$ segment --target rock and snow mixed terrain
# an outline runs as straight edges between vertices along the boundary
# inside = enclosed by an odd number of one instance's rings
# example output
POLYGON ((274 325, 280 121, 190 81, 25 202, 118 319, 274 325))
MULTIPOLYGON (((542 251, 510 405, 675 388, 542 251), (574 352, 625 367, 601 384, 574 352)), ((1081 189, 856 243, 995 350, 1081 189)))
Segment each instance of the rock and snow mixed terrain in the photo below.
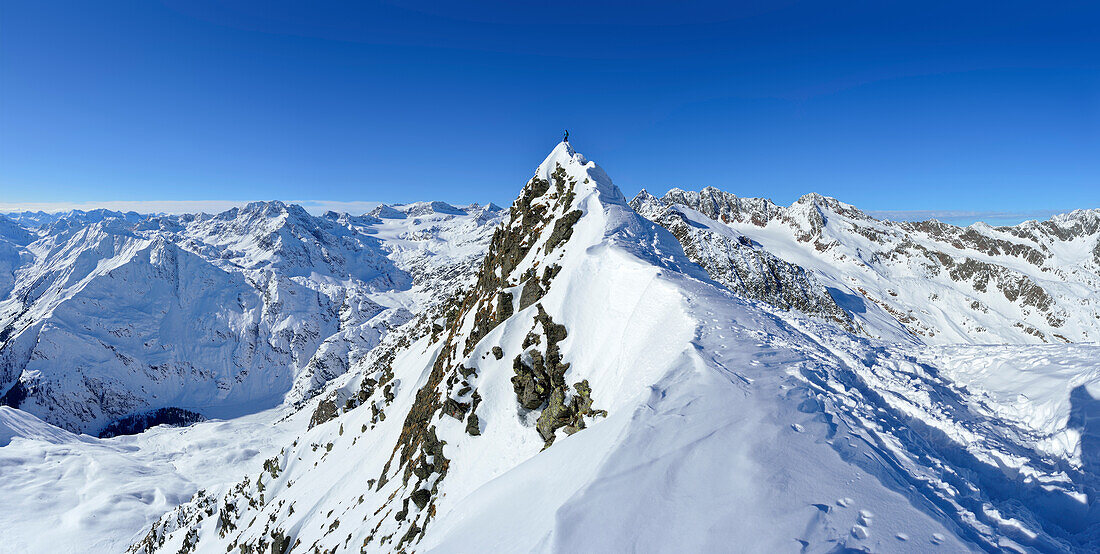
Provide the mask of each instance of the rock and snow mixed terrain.
POLYGON ((142 218, 134 214, 74 212, 19 233, 6 232, 9 262, 0 267, 13 282, 0 304, 0 389, 6 391, 3 403, 29 412, 47 422, 75 432, 97 433, 114 420, 145 410, 172 407, 220 417, 249 413, 280 404, 290 390, 291 400, 303 400, 331 378, 342 373, 377 344, 387 331, 404 323, 439 296, 452 292, 472 271, 500 214, 497 207, 454 207, 440 203, 390 207, 387 218, 330 213, 315 218, 297 206, 265 201, 215 215, 191 215, 142 218))
POLYGON ((544 161, 509 209, 429 203, 381 207, 368 214, 311 216, 295 206, 264 202, 217 215, 146 217, 124 214, 23 215, 0 221, 0 391, 8 407, 0 407, 0 549, 157 552, 380 552, 991 551, 1090 552, 1100 547, 1100 316, 1100 210, 1002 228, 879 221, 832 199, 809 194, 788 208, 711 189, 626 199, 601 169, 562 142, 544 161), (208 421, 106 439, 88 438, 120 418, 165 407, 193 410, 208 421))
POLYGON ((806 312, 830 314, 836 312, 820 289, 825 286, 834 300, 875 336, 897 340, 897 328, 933 344, 1046 343, 1097 342, 1100 332, 1100 209, 1079 210, 1041 222, 1030 221, 1013 227, 991 227, 981 222, 964 228, 933 221, 900 223, 876 220, 852 206, 815 194, 807 194, 789 207, 780 207, 765 199, 739 197, 710 187, 697 193, 674 189, 659 199, 643 191, 631 203, 638 211, 686 239, 685 250, 705 268, 728 266, 738 282, 733 288, 776 305, 789 304, 806 312), (778 294, 742 275, 792 274, 797 278, 805 270, 818 285, 807 285, 788 276, 778 294))

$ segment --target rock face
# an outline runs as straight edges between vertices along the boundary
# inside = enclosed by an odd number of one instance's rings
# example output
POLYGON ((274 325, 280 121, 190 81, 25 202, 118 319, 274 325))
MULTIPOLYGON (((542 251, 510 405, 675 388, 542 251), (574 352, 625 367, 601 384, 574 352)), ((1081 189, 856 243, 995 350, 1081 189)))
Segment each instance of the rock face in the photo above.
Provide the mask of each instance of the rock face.
POLYGON ((904 340, 905 333, 923 342, 944 343, 1089 342, 1100 337, 1096 297, 1082 292, 1100 287, 1100 210, 1079 210, 1041 222, 1032 221, 1009 227, 991 227, 981 223, 962 228, 936 221, 896 222, 878 220, 849 205, 821 195, 809 194, 785 208, 762 198, 743 198, 709 187, 697 192, 673 189, 659 199, 643 191, 631 202, 637 211, 677 234, 689 256, 720 282, 746 296, 784 308, 834 318, 840 309, 859 331, 894 340, 904 340))
POLYGON ((0 220, 0 399, 72 431, 96 433, 111 421, 151 409, 173 407, 225 416, 306 398, 362 360, 389 331, 413 319, 410 309, 427 308, 469 282, 500 210, 476 205, 460 208, 431 204, 390 207, 416 213, 400 220, 331 213, 315 218, 298 206, 263 201, 218 214, 151 217, 102 211, 73 213, 53 218, 22 218, 35 227, 21 227, 8 219, 0 220))
POLYGON ((824 317, 836 321, 849 330, 854 330, 854 323, 850 315, 838 306, 825 287, 810 273, 798 265, 782 260, 745 236, 704 215, 708 213, 719 219, 733 216, 759 220, 775 213, 774 207, 757 199, 732 199, 720 204, 718 191, 707 191, 696 197, 681 192, 659 199, 642 190, 631 202, 631 206, 645 217, 667 229, 680 241, 686 255, 705 270, 712 278, 745 297, 765 302, 785 310, 797 310, 806 314, 824 317), (706 213, 676 202, 690 202, 706 213))

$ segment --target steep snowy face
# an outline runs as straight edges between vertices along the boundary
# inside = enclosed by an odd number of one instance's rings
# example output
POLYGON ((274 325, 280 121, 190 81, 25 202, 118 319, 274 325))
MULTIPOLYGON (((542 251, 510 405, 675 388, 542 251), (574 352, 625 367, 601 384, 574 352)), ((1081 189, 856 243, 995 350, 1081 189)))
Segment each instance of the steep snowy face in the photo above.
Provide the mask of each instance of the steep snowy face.
MULTIPOLYGON (((311 406, 310 428, 265 463, 264 469, 233 485, 209 488, 156 522, 132 552, 321 551, 543 552, 722 551, 737 543, 755 551, 929 550, 1089 551, 1100 514, 1089 502, 1095 488, 1094 448, 1082 446, 1097 434, 1085 415, 1095 409, 1086 391, 1100 382, 1095 371, 1068 370, 1070 379, 1033 380, 1051 393, 1013 401, 1011 379, 974 393, 971 366, 854 336, 828 320, 800 317, 743 299, 711 280, 687 255, 671 233, 636 214, 601 169, 562 143, 543 161, 495 230, 471 287, 417 322, 387 336, 366 362, 330 383, 311 406), (1017 401, 1057 415, 1030 418, 1017 401), (942 363, 966 388, 945 379, 932 363, 942 363)), ((821 233, 828 234, 828 215, 812 210, 788 215, 794 222, 818 213, 821 233)), ((1082 347, 1063 358, 1076 367, 1095 350, 1082 347)))
POLYGON ((319 401, 312 417, 313 428, 270 463, 271 471, 220 494, 204 494, 157 524, 136 551, 172 550, 186 544, 213 551, 239 546, 280 549, 293 542, 327 548, 403 549, 420 542, 440 517, 461 512, 461 500, 480 486, 568 436, 584 434, 614 409, 623 409, 684 347, 676 346, 656 355, 642 352, 641 343, 664 330, 671 341, 691 335, 688 321, 656 317, 677 299, 667 286, 645 286, 663 266, 706 277, 683 258, 674 239, 635 214, 604 172, 562 143, 545 159, 494 232, 472 288, 439 309, 428 336, 384 344, 377 359, 319 401), (628 249, 645 250, 657 265, 632 263, 628 249), (604 333, 622 337, 615 345, 598 339, 604 333), (669 249, 663 259, 654 248, 669 249), (635 377, 623 380, 628 367, 635 377), (202 518, 204 510, 219 517, 202 518))
MULTIPOLYGON (((737 267, 724 268, 714 262, 715 256, 695 252, 722 243, 721 236, 734 236, 784 262, 804 268, 867 333, 899 341, 899 328, 924 342, 947 344, 1086 342, 1100 338, 1095 292, 1100 283, 1100 210, 1080 210, 1042 222, 1028 222, 1012 227, 991 227, 980 223, 963 228, 934 221, 897 223, 877 220, 849 205, 815 194, 806 195, 789 207, 779 207, 764 199, 742 198, 709 187, 696 193, 674 189, 659 199, 645 193, 634 200, 635 207, 662 225, 683 227, 685 247, 716 279, 729 281, 745 273, 737 267), (688 226, 676 222, 688 213, 703 215, 688 226)), ((751 293, 747 294, 782 307, 784 303, 751 293)))
POLYGON ((12 220, 0 215, 0 298, 4 297, 9 293, 15 282, 15 273, 17 269, 30 260, 30 253, 26 251, 26 246, 35 240, 32 233, 12 220))
POLYGON ((341 374, 375 346, 388 331, 410 320, 412 311, 436 302, 471 276, 478 243, 483 247, 494 222, 459 213, 433 218, 428 227, 408 219, 395 228, 374 217, 313 217, 297 206, 264 201, 212 216, 204 214, 145 218, 109 216, 82 226, 65 216, 38 229, 38 238, 22 248, 9 293, 0 302, 0 387, 4 404, 19 407, 63 428, 95 434, 109 422, 145 410, 175 406, 210 416, 234 415, 308 397, 331 378, 341 374), (439 283, 417 282, 416 276, 446 269, 451 280, 439 283), (468 243, 462 248, 449 249, 444 234, 463 233, 468 243), (388 237, 405 233, 416 235, 388 244, 388 237), (419 253, 415 264, 410 263, 410 249, 419 253))

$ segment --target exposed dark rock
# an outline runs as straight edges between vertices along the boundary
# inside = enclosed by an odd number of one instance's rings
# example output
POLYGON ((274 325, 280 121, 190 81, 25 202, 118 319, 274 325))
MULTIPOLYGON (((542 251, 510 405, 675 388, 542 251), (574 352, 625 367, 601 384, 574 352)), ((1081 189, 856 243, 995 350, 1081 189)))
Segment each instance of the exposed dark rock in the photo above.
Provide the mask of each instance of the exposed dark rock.
POLYGON ((554 437, 554 431, 558 428, 563 427, 571 421, 571 416, 570 407, 565 404, 565 395, 566 391, 564 387, 555 387, 549 396, 547 403, 536 423, 536 428, 543 440, 548 443, 552 441, 554 437))
POLYGON ((201 414, 180 408, 168 407, 128 416, 109 424, 97 435, 101 438, 108 438, 123 435, 131 435, 141 433, 151 428, 159 425, 180 426, 187 426, 205 420, 201 414))
POLYGON ((545 267, 543 272, 542 283, 543 288, 549 288, 550 283, 555 276, 561 271, 562 267, 556 264, 552 264, 545 267))
POLYGON ((541 287, 537 278, 531 276, 524 282, 520 298, 519 309, 522 310, 531 305, 542 297, 545 293, 541 287))
POLYGON ((312 428, 319 425, 336 418, 339 414, 337 406, 337 400, 335 392, 319 402, 311 417, 308 428, 312 428))
POLYGON ((28 395, 28 391, 22 381, 17 380, 0 399, 0 405, 9 406, 13 408, 18 408, 28 395))
POLYGON ((547 406, 540 415, 536 424, 536 428, 548 447, 554 440, 556 430, 564 427, 568 434, 572 434, 586 427, 584 417, 607 416, 606 410, 592 410, 591 388, 586 379, 574 385, 575 393, 568 403, 566 403, 567 386, 556 387, 549 397, 547 406))
POLYGON ((289 551, 291 544, 291 538, 285 535, 282 530, 276 530, 271 533, 272 541, 269 546, 271 554, 285 554, 289 551))
POLYGON ((503 358, 504 354, 503 349, 499 346, 494 346, 491 351, 495 359, 499 360, 503 358))
MULTIPOLYGON (((544 351, 532 350, 514 359, 513 368, 516 374, 512 379, 513 389, 521 406, 527 410, 543 409, 536 423, 536 428, 548 447, 553 442, 556 430, 565 427, 567 432, 571 434, 585 427, 584 416, 607 415, 603 410, 592 410, 591 388, 586 380, 574 385, 576 393, 567 400, 569 388, 564 378, 570 364, 563 362, 558 344, 568 336, 565 326, 554 322, 541 305, 537 305, 538 313, 534 319, 546 338, 544 351), (530 363, 525 362, 525 356, 529 358, 530 363)), ((525 349, 528 342, 535 345, 537 341, 525 341, 525 349)))
POLYGON ((950 275, 955 281, 969 281, 979 292, 986 292, 990 283, 994 284, 1011 303, 1020 300, 1020 304, 1027 306, 1032 306, 1044 312, 1049 312, 1054 304, 1053 298, 1041 287, 1024 274, 1009 269, 1005 267, 975 260, 971 258, 967 258, 962 262, 951 268, 950 275))
POLYGON ((444 401, 443 408, 443 412, 447 415, 452 417, 460 421, 464 419, 466 414, 469 409, 469 404, 462 403, 450 398, 449 398, 444 401))
POLYGON ((476 390, 471 394, 471 407, 469 416, 467 417, 465 431, 472 436, 480 436, 480 421, 477 415, 474 413, 481 402, 482 398, 476 390))
POLYGON ((545 251, 549 252, 555 248, 560 244, 567 241, 572 236, 573 227, 583 214, 580 210, 574 210, 567 213, 561 218, 555 221, 554 227, 546 243, 545 251))
POLYGON ((512 315, 513 311, 513 296, 511 293, 502 291, 498 294, 497 301, 497 309, 495 317, 498 322, 503 321, 512 315))
POLYGON ((419 510, 423 510, 431 498, 431 494, 428 490, 422 489, 418 489, 412 493, 411 498, 412 502, 416 505, 419 510))
POLYGON ((841 308, 822 285, 801 267, 776 257, 743 236, 735 238, 693 225, 680 211, 655 199, 643 202, 644 198, 640 195, 631 203, 641 214, 669 230, 681 244, 687 257, 704 269, 715 281, 746 297, 762 301, 785 310, 797 310, 810 315, 822 316, 837 321, 850 330, 855 330, 855 324, 850 315, 841 308))

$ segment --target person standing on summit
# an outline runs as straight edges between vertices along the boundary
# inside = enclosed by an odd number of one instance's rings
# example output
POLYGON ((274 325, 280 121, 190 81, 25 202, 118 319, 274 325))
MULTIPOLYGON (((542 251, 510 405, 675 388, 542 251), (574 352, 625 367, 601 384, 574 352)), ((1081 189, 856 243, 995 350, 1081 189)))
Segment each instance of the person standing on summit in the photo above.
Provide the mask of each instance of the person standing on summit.
POLYGON ((568 130, 565 130, 564 135, 563 142, 568 142, 568 130))

